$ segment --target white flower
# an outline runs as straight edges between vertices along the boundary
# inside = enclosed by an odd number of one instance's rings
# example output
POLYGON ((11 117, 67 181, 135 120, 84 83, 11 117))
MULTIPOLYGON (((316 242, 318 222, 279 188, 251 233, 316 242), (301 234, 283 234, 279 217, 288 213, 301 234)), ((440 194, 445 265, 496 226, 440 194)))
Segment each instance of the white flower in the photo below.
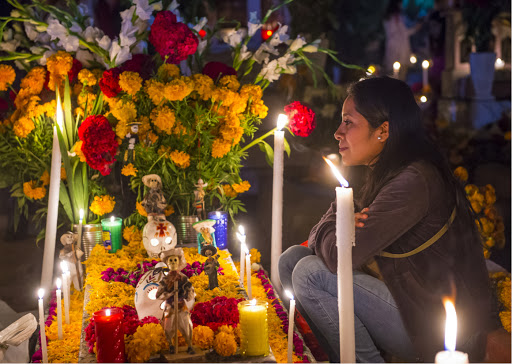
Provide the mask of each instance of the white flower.
POLYGON ((139 18, 143 20, 149 20, 152 14, 154 9, 152 5, 149 5, 149 1, 147 0, 134 0, 133 2, 136 6, 136 13, 139 18))
POLYGON ((306 43, 305 39, 303 37, 299 36, 296 36, 298 37, 294 40, 293 41, 289 47, 289 51, 293 52, 303 47, 306 43))
POLYGON ((272 46, 268 43, 262 43, 256 52, 254 53, 253 58, 257 63, 267 62, 270 53, 271 54, 277 55, 278 51, 272 46))
POLYGON ((17 48, 20 44, 20 41, 14 38, 8 41, 1 42, 0 45, 0 49, 7 52, 15 52, 17 48))
POLYGON ((136 6, 133 6, 129 9, 121 12, 122 21, 120 34, 119 39, 120 37, 120 43, 121 47, 129 47, 136 42, 136 38, 135 34, 137 33, 138 29, 132 22, 131 20, 135 11, 136 6))
POLYGON ((120 13, 121 19, 122 17, 122 22, 129 21, 127 22, 131 22, 131 20, 136 8, 137 7, 133 5, 128 9, 121 12, 120 13))
POLYGON ((7 30, 3 32, 3 39, 4 41, 8 41, 12 39, 13 39, 13 33, 12 29, 7 29, 7 30))
POLYGON ((276 46, 282 43, 287 41, 289 39, 289 35, 287 34, 288 26, 286 25, 281 25, 279 22, 279 27, 277 31, 275 32, 274 33, 269 41, 270 44, 275 47, 276 46))
POLYGON ((296 71, 296 67, 292 64, 295 60, 295 57, 290 53, 288 53, 284 55, 284 56, 277 59, 277 63, 280 68, 281 68, 280 72, 282 73, 295 74, 297 70, 296 71))
POLYGON ((43 56, 39 59, 38 58, 38 63, 43 66, 46 65, 47 61, 48 58, 52 55, 56 53, 56 51, 52 49, 48 49, 48 50, 44 52, 43 56))
POLYGON ((167 7, 167 10, 173 12, 177 18, 177 21, 181 21, 181 18, 180 13, 178 8, 179 6, 178 2, 175 0, 173 0, 171 4, 167 7))
MULTIPOLYGON (((74 22, 73 21, 71 28, 69 30, 75 33, 80 34, 82 33, 82 29, 80 25, 78 23, 74 22)), ((69 35, 69 32, 68 33, 69 35)))
POLYGON ((250 58, 252 54, 253 53, 247 50, 247 46, 244 44, 243 44, 240 50, 239 59, 241 61, 243 61, 250 58))
POLYGON ((275 81, 275 80, 279 79, 280 75, 279 71, 277 70, 278 64, 277 65, 277 60, 272 60, 264 65, 260 72, 258 76, 271 82, 275 81))
POLYGON ((135 26, 137 29, 137 34, 140 34, 148 30, 149 22, 145 20, 142 20, 138 18, 135 22, 135 26))
POLYGON ((251 12, 250 14, 250 18, 248 22, 248 33, 249 37, 252 37, 256 32, 256 31, 262 27, 262 24, 261 24, 259 19, 257 19, 257 12, 251 12))
POLYGON ((309 53, 313 53, 317 52, 320 44, 321 43, 321 39, 317 39, 303 48, 303 51, 309 53))
POLYGON ((110 49, 109 55, 111 62, 114 62, 116 66, 123 64, 126 61, 131 59, 132 57, 130 50, 130 48, 126 46, 120 46, 118 42, 116 41, 112 43, 112 45, 110 49))
POLYGON ((76 52, 79 46, 79 41, 78 37, 74 36, 67 36, 62 38, 61 38, 58 44, 58 45, 62 47, 68 52, 76 52))
POLYGON ((35 41, 36 43, 45 44, 49 44, 51 40, 50 38, 51 38, 49 34, 45 32, 40 32, 42 33, 39 33, 35 41))
POLYGON ((207 22, 207 18, 206 17, 202 17, 199 21, 192 29, 198 32, 205 26, 207 22))
POLYGON ((95 42, 95 40, 100 39, 102 38, 104 34, 102 30, 96 27, 88 26, 82 34, 82 36, 85 40, 86 42, 91 43, 95 42))
POLYGON ((84 50, 80 49, 76 52, 75 58, 79 61, 84 65, 87 66, 92 66, 92 61, 94 61, 94 55, 90 52, 88 50, 84 50))
POLYGON ((100 39, 96 38, 96 40, 98 44, 102 49, 109 50, 111 46, 111 39, 107 36, 109 35, 105 35, 100 39))
POLYGON ((22 16, 21 15, 20 11, 16 10, 12 10, 10 14, 10 17, 18 18, 22 16))
POLYGON ((33 41, 36 39, 39 34, 39 32, 37 32, 35 26, 32 24, 28 22, 25 22, 24 24, 25 32, 30 40, 33 41))
POLYGON ((227 33, 227 34, 223 36, 223 41, 228 44, 232 47, 234 48, 235 47, 241 43, 243 38, 244 32, 242 29, 238 29, 237 31, 233 30, 227 33))

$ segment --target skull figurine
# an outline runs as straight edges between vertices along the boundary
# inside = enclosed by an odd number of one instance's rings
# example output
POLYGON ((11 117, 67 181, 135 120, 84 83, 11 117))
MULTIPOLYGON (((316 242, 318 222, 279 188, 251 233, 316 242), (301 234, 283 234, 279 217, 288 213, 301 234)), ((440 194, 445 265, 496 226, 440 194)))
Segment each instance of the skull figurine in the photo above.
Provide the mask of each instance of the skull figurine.
POLYGON ((165 219, 153 218, 148 216, 148 223, 144 226, 143 233, 143 243, 150 258, 158 258, 160 253, 171 249, 175 247, 177 243, 177 234, 174 225, 165 219))
POLYGON ((168 271, 166 264, 161 262, 156 265, 154 269, 147 272, 141 277, 137 285, 135 295, 135 306, 139 319, 149 316, 153 316, 159 319, 162 318, 164 300, 156 298, 156 293, 160 282, 168 271))

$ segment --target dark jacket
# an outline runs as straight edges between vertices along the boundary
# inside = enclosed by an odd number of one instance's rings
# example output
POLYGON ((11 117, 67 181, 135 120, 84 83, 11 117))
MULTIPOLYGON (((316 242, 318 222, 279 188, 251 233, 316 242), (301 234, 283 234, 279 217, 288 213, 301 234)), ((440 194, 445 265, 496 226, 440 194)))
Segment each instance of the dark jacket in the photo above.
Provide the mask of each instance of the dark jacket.
MULTIPOLYGON (((442 300, 444 296, 456 296, 455 305, 458 321, 457 350, 468 353, 470 361, 481 361, 485 353, 485 338, 490 325, 490 287, 481 245, 478 236, 474 234, 473 223, 464 211, 459 211, 451 227, 436 243, 413 256, 397 259, 380 257, 379 253, 384 250, 391 253, 406 253, 418 247, 437 233, 448 220, 455 204, 455 198, 449 194, 437 169, 426 162, 414 162, 383 186, 369 207, 368 217, 363 228, 356 228, 356 243, 352 254, 354 270, 359 268, 371 259, 375 258, 383 278, 396 302, 408 333, 421 359, 432 363, 437 352, 444 350, 444 329, 446 316, 442 300)), ((337 269, 336 239, 335 234, 336 205, 335 201, 320 221, 312 230, 309 237, 309 245, 324 262, 331 272, 336 273, 337 269)))

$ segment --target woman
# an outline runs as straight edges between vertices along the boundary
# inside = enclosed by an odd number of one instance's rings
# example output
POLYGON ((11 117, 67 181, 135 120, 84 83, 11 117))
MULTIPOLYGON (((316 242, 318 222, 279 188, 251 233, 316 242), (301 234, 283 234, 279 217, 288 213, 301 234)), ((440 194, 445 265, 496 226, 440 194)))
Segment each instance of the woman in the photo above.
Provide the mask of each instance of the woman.
MULTIPOLYGON (((444 350, 444 335, 445 311, 441 300, 447 296, 454 298, 458 319, 457 349, 468 353, 471 361, 483 360, 490 315, 490 291, 482 250, 470 208, 463 190, 453 176, 443 156, 423 131, 419 109, 408 86, 400 80, 384 77, 362 80, 351 87, 343 106, 341 125, 335 133, 344 166, 368 165, 369 172, 356 202, 356 243, 353 250, 356 356, 357 362, 384 362, 380 350, 409 361, 434 361, 436 352, 444 350), (383 280, 364 273, 360 269, 374 258, 383 280), (380 255, 407 253, 419 247, 420 252, 399 258, 380 255), (427 248, 424 243, 433 241, 427 248)), ((279 262, 279 273, 284 288, 292 287, 297 298, 299 310, 304 313, 317 337, 332 361, 339 361, 339 336, 337 302, 337 272, 335 225, 336 206, 335 201, 309 235, 309 247, 295 245, 283 253, 279 262)))

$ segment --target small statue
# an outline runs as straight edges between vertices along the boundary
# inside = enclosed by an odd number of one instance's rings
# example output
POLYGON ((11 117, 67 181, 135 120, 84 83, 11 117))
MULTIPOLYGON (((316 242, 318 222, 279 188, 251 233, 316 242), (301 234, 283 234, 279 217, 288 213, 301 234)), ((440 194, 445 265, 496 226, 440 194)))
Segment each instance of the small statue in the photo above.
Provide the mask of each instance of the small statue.
POLYGON ((204 181, 200 178, 197 183, 196 185, 195 183, 196 190, 194 191, 195 201, 195 205, 197 212, 198 218, 201 220, 205 218, 204 213, 204 198, 206 193, 203 189, 208 186, 208 183, 204 183, 204 181))
POLYGON ((139 141, 138 133, 139 129, 140 122, 135 121, 127 125, 131 126, 130 127, 130 132, 126 134, 125 139, 129 140, 128 141, 128 146, 124 154, 124 162, 126 163, 130 163, 135 161, 135 146, 139 141))
POLYGON ((214 255, 217 253, 217 249, 212 245, 204 245, 200 253, 207 258, 204 264, 204 272, 208 275, 209 283, 208 289, 211 290, 219 286, 218 279, 218 269, 220 265, 218 261, 219 255, 214 255))
POLYGON ((195 297, 194 289, 191 283, 185 275, 180 272, 186 265, 183 250, 180 248, 176 248, 161 253, 160 257, 163 262, 166 263, 170 271, 160 282, 156 295, 156 299, 165 299, 165 306, 163 316, 161 323, 163 327, 170 345, 170 352, 178 353, 178 331, 180 331, 188 346, 187 353, 191 354, 195 354, 192 344, 192 333, 193 327, 188 307, 195 297), (175 343, 176 347, 173 346, 172 338, 175 338, 175 343))
POLYGON ((143 176, 142 181, 149 189, 141 203, 148 215, 148 220, 150 216, 157 216, 162 215, 165 221, 165 216, 164 211, 167 206, 165 198, 162 191, 162 182, 160 176, 153 174, 143 176))
POLYGON ((81 258, 84 254, 82 250, 81 251, 77 244, 78 238, 78 234, 71 232, 67 232, 61 236, 60 240, 63 247, 60 251, 59 258, 67 262, 70 273, 71 279, 76 290, 81 290, 82 286, 82 273, 81 258))
POLYGON ((197 231, 198 247, 198 253, 203 254, 201 253, 203 245, 212 245, 216 248, 215 230, 213 226, 215 225, 216 221, 211 219, 206 219, 193 224, 193 228, 197 231))

